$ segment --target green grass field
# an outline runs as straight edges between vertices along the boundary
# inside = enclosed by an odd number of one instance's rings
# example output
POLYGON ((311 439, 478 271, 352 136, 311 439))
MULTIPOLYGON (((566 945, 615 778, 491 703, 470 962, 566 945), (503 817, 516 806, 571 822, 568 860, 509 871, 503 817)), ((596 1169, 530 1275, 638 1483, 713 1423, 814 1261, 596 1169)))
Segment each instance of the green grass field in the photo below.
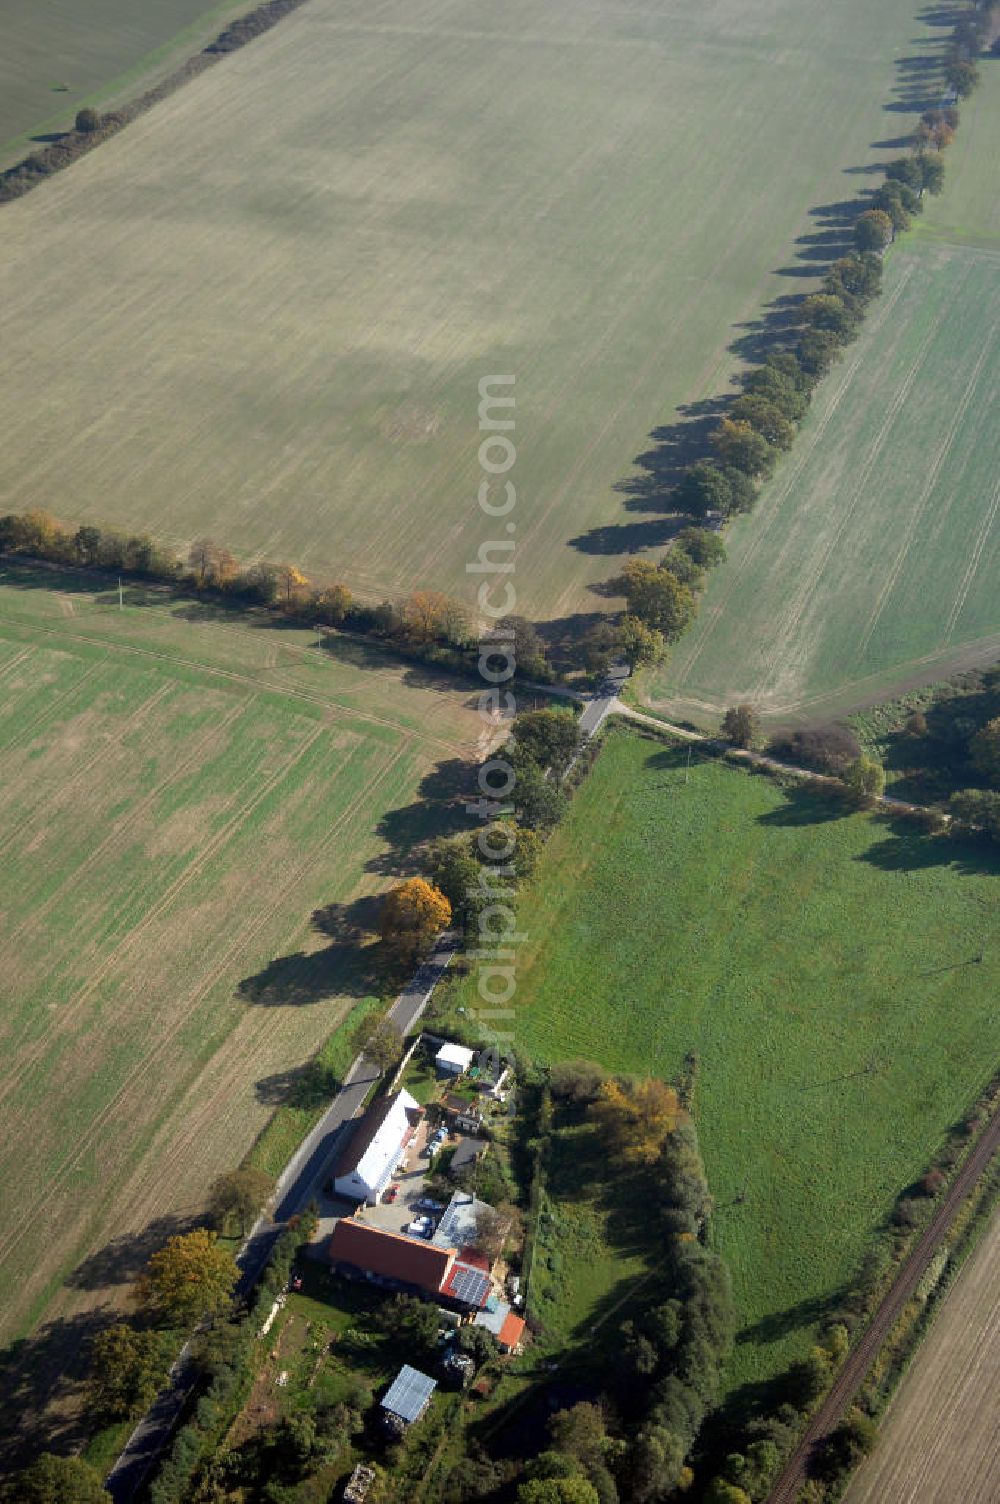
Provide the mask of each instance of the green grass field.
MULTIPOLYGON (((514 1045, 543 1063, 582 1055, 610 1068, 676 1077, 689 1050, 698 1052, 695 1116, 716 1208, 715 1237, 732 1268, 743 1329, 730 1373, 730 1389, 773 1375, 804 1349, 821 1311, 855 1270, 873 1231, 993 1071, 1000 1033, 995 1007, 1000 950, 994 888, 999 866, 977 852, 898 831, 867 815, 845 816, 808 794, 712 761, 694 761, 686 777, 683 749, 614 731, 554 837, 520 915, 529 938, 519 953, 514 1045)), ((455 1002, 474 1008, 477 996, 469 982, 455 1002)))
POLYGON ((764 491, 754 516, 737 521, 728 535, 729 561, 712 577, 698 620, 647 689, 653 703, 701 721, 712 721, 726 704, 749 698, 777 721, 817 720, 1000 657, 1000 595, 996 587, 1000 550, 1000 437, 994 422, 1000 366, 1000 184, 993 150, 1000 113, 1000 67, 984 62, 985 84, 963 112, 946 190, 889 255, 884 295, 859 340, 824 382, 794 450, 764 491))
POLYGON ((6 4, 1 7, 5 43, 0 61, 0 164, 15 159, 34 147, 32 138, 68 128, 82 104, 116 104, 157 75, 200 49, 225 25, 229 16, 252 8, 252 0, 145 0, 139 6, 130 0, 32 0, 31 5, 6 4))
POLYGON ((236 550, 290 558, 375 596, 423 584, 465 593, 466 563, 495 528, 477 509, 477 382, 494 371, 517 375, 518 608, 543 618, 602 606, 589 587, 608 578, 622 552, 656 541, 659 519, 627 513, 615 488, 678 406, 725 389, 736 359, 727 348, 773 299, 811 285, 788 270, 798 237, 817 230, 810 209, 842 198, 857 180, 844 174, 890 153, 881 143, 910 118, 885 112, 898 56, 941 36, 913 20, 911 0, 737 3, 610 4, 608 0, 517 0, 495 9, 462 0, 313 0, 262 38, 209 71, 88 158, 3 211, 5 250, 0 289, 8 315, 0 369, 8 396, 0 418, 0 505, 42 504, 61 516, 147 528, 181 547, 208 529, 236 550))
POLYGON ((150 1227, 199 1210, 209 1179, 239 1161, 284 1096, 293 1073, 375 985, 364 954, 332 943, 310 928, 313 909, 375 891, 393 870, 409 870, 410 848, 438 819, 435 800, 417 801, 422 778, 468 752, 479 725, 470 691, 365 652, 348 642, 320 653, 306 633, 225 625, 193 603, 176 603, 152 590, 129 590, 121 613, 116 591, 100 592, 90 581, 6 567, 0 573, 0 835, 4 875, 1 917, 4 1070, 0 1092, 0 1185, 7 1214, 0 1240, 0 1332, 8 1340, 44 1314, 71 1321, 79 1310, 119 1297, 150 1227), (61 1289, 62 1279, 83 1260, 85 1269, 61 1289))

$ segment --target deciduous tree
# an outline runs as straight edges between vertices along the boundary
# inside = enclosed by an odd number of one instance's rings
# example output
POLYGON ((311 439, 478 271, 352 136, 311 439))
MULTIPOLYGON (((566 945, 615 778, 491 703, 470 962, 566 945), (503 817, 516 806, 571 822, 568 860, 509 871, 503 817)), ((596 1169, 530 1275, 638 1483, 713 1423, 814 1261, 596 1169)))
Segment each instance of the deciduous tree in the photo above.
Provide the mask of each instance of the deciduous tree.
POLYGON ((878 758, 863 753, 849 765, 843 775, 844 783, 861 801, 869 801, 882 795, 885 785, 885 772, 878 758))
POLYGON ((9 1497, 18 1504, 107 1504, 108 1496, 105 1492, 99 1474, 82 1459, 43 1453, 26 1469, 19 1474, 14 1485, 16 1491, 9 1497))
POLYGON ((725 464, 753 478, 763 477, 769 474, 774 466, 775 452, 765 438, 747 422, 724 418, 712 437, 712 442, 725 464))
POLYGON ((682 1114, 676 1091, 665 1083, 651 1078, 623 1086, 618 1080, 609 1080, 603 1083, 590 1109, 590 1116, 606 1136, 612 1154, 624 1163, 651 1164, 657 1159, 669 1134, 673 1132, 681 1118, 682 1114))
POLYGON ((619 621, 617 631, 617 643, 620 652, 631 669, 656 664, 665 657, 667 650, 666 643, 662 633, 634 616, 626 614, 619 621))
POLYGON ((507 750, 518 768, 530 763, 543 771, 551 769, 556 778, 562 775, 579 749, 580 737, 577 715, 570 709, 547 708, 519 713, 512 723, 512 738, 507 750))
POLYGON ((691 590, 669 571, 645 559, 635 559, 628 561, 616 584, 628 601, 629 613, 661 633, 666 641, 670 641, 679 636, 694 615, 695 599, 691 590))
POLYGON ((219 1245, 216 1234, 206 1228, 196 1228, 192 1232, 171 1237, 163 1248, 152 1255, 137 1285, 137 1294, 141 1304, 159 1317, 172 1324, 191 1325, 207 1315, 217 1315, 228 1308, 239 1272, 232 1254, 219 1245))
POLYGON ((219 1232, 225 1232, 231 1222, 235 1222, 242 1237, 257 1217, 274 1187, 273 1178, 261 1170, 250 1167, 242 1167, 221 1175, 213 1182, 209 1195, 210 1210, 219 1232))
POLYGON ((155 1396, 164 1378, 167 1364, 162 1335, 150 1330, 138 1330, 127 1323, 119 1323, 98 1334, 91 1343, 87 1392, 88 1408, 101 1424, 130 1419, 144 1412, 155 1396))
POLYGON ((721 728, 723 735, 736 746, 746 749, 752 747, 760 732, 760 720, 755 708, 750 703, 743 703, 729 708, 722 719, 721 728))
POLYGON ((873 209, 863 212, 855 223, 854 234, 855 242, 860 252, 880 252, 891 243, 894 235, 892 221, 884 210, 873 209))
MULTIPOLYGON (((771 445, 778 450, 788 450, 794 441, 795 429, 793 424, 774 403, 759 394, 747 393, 735 400, 730 411, 733 420, 747 423, 771 445)), ((806 307, 813 301, 807 298, 806 307)))
POLYGON ((970 742, 969 749, 970 760, 975 768, 993 784, 1000 785, 1000 716, 989 721, 975 733, 970 742))
POLYGON ((731 485, 719 465, 702 459, 688 468, 676 489, 675 498, 677 509, 695 516, 704 516, 712 511, 725 516, 731 511, 732 498, 731 485))
POLYGON ((383 1073, 393 1067, 401 1058, 403 1041, 401 1034, 394 1024, 386 1017, 369 1016, 356 1027, 351 1036, 352 1045, 357 1052, 366 1056, 383 1073))
POLYGON ((379 932, 385 945, 400 961, 411 962, 427 952, 436 936, 449 925, 452 915, 451 905, 443 893, 424 879, 418 877, 409 879, 389 891, 382 902, 379 914, 379 932))

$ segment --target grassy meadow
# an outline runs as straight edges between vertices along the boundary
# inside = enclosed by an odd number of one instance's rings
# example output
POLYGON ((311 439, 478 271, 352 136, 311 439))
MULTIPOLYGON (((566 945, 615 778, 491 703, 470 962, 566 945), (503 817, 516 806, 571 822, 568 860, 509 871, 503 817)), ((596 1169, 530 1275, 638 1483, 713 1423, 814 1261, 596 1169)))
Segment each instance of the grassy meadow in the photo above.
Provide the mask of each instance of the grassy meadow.
POLYGON ((0 166, 23 155, 48 134, 68 128, 81 105, 108 106, 137 91, 153 77, 200 49, 220 31, 230 17, 253 8, 251 0, 154 0, 31 0, 30 4, 6 4, 1 7, 5 42, 0 61, 0 166))
POLYGON ((312 0, 266 35, 214 67, 84 160, 3 211, 5 251, 0 286, 8 317, 0 368, 8 397, 0 414, 0 505, 41 504, 63 517, 146 529, 181 547, 208 529, 238 552, 287 558, 375 597, 419 585, 466 592, 466 563, 495 526, 478 511, 477 382, 494 371, 517 375, 518 605, 543 618, 602 606, 593 589, 627 552, 663 542, 662 498, 633 514, 616 486, 650 481, 632 462, 679 407, 724 389, 736 360, 729 344, 754 335, 764 306, 809 287, 819 205, 840 201, 910 119, 907 86, 895 66, 911 47, 932 56, 941 31, 914 21, 911 0, 847 0, 835 9, 816 0, 611 5, 607 0, 519 0, 491 9, 467 0, 312 0))
POLYGON ((45 1353, 59 1357, 59 1337, 78 1330, 89 1308, 120 1296, 149 1243, 200 1208, 209 1179, 239 1161, 290 1088, 298 1068, 376 984, 366 956, 312 931, 312 910, 369 894, 410 863, 410 846, 436 822, 437 804, 417 797, 422 781, 469 752, 479 724, 470 692, 345 644, 321 653, 306 633, 225 625, 203 609, 147 590, 101 592, 89 581, 6 566, 0 573, 0 836, 3 866, 3 1076, 0 1085, 0 1185, 7 1216, 0 1241, 0 1333, 6 1341, 48 1316, 45 1353))
POLYGON ((888 255, 884 293, 859 339, 822 385, 795 448, 763 492, 754 516, 737 521, 727 534, 728 560, 711 579, 698 620, 647 689, 653 703, 701 721, 713 721, 727 703, 750 698, 773 720, 817 720, 1000 657, 1000 598, 996 586, 1000 555, 1000 437, 993 417, 1000 392, 1000 190, 994 150, 1000 111, 1000 66, 985 62, 982 88, 963 109, 945 190, 888 255))
MULTIPOLYGON (((696 1051, 695 1117, 716 1207, 715 1238, 732 1267, 742 1327, 730 1374, 730 1391, 775 1374, 804 1349, 816 1321, 854 1271, 875 1228, 991 1074, 1000 1039, 995 1003, 1000 950, 994 890, 1000 867, 980 852, 923 838, 864 814, 844 815, 812 795, 697 756, 685 772, 686 750, 613 730, 566 821, 553 837, 520 916, 529 938, 519 952, 514 1044, 542 1063, 582 1055, 619 1070, 678 1076, 688 1051, 696 1051)), ((624 1262, 607 1276, 609 1292, 633 1256, 633 1232, 627 1220, 608 1229, 624 1262)), ((467 982, 455 1003, 474 1008, 477 994, 467 982)))

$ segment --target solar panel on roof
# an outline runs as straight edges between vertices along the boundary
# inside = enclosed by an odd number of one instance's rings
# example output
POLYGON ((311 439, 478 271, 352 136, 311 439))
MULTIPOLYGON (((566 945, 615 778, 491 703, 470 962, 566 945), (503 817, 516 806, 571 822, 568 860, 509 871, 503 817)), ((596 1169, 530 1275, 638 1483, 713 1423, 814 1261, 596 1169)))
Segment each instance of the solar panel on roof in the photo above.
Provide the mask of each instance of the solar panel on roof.
POLYGON ((408 1422, 413 1422, 419 1418, 430 1396, 436 1387, 436 1381, 405 1364, 382 1401, 382 1407, 408 1422))
POLYGON ((478 1304, 489 1287, 488 1275, 479 1270, 468 1268, 458 1268, 454 1274, 451 1283, 451 1287, 456 1297, 464 1302, 471 1304, 478 1304))

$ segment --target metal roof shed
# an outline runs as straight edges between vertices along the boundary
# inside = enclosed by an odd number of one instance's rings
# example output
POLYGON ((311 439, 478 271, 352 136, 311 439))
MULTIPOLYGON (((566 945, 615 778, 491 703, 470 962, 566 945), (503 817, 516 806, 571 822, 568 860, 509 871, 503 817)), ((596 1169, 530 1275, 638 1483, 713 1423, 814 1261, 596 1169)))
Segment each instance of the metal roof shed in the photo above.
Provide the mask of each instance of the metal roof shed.
POLYGON ((382 1408, 407 1424, 411 1424, 419 1420, 426 1410, 436 1386, 435 1380, 408 1365, 403 1366, 381 1403, 382 1408))
POLYGON ((474 1050, 452 1042, 445 1042, 438 1051, 435 1057, 435 1063, 438 1069, 449 1074, 460 1075, 469 1069, 474 1057, 474 1050))

